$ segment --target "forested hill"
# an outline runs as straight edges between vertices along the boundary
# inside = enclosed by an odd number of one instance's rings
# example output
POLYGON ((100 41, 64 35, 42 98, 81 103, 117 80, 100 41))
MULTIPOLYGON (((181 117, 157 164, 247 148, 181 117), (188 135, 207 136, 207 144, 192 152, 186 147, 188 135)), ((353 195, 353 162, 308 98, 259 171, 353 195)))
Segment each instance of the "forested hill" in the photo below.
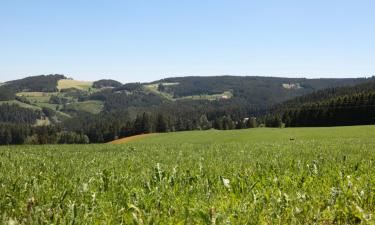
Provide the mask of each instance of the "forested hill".
POLYGON ((10 81, 5 83, 4 86, 16 91, 21 91, 40 92, 53 92, 57 91, 57 85, 58 81, 62 79, 66 79, 67 78, 63 75, 53 74, 55 75, 43 75, 28 77, 22 79, 10 81))
POLYGON ((221 76, 199 77, 190 76, 192 77, 182 77, 168 78, 153 82, 154 83, 164 84, 163 91, 171 94, 175 98, 179 98, 188 96, 207 95, 212 95, 226 93, 231 93, 233 98, 242 99, 250 104, 263 107, 278 103, 299 96, 323 89, 332 87, 349 86, 366 82, 367 78, 347 79, 317 79, 295 78, 264 77, 252 76, 221 76))
MULTIPOLYGON (((178 131, 204 129, 237 129, 262 125, 273 126, 282 124, 281 118, 289 126, 305 126, 306 122, 294 122, 290 118, 307 117, 303 114, 299 117, 295 116, 290 112, 281 114, 281 110, 263 120, 264 113, 287 100, 291 104, 307 105, 305 98, 319 100, 330 98, 335 98, 341 93, 348 93, 352 90, 359 90, 372 89, 368 83, 372 78, 334 79, 316 79, 294 78, 228 76, 198 77, 182 77, 168 78, 148 83, 130 83, 124 84, 114 80, 104 79, 96 81, 81 81, 70 79, 63 75, 54 74, 29 77, 0 84, 0 144, 70 143, 105 142, 126 136, 144 133, 178 131)), ((372 95, 360 96, 357 92, 348 98, 358 104, 362 104, 359 99, 370 99, 372 95)), ((329 121, 307 125, 333 125, 329 121)))
POLYGON ((54 92, 58 91, 57 87, 58 85, 58 81, 62 79, 67 79, 64 75, 53 74, 55 75, 43 75, 27 77, 22 79, 9 81, 1 84, 0 87, 0 101, 4 101, 11 100, 15 99, 16 93, 21 92, 54 92))
POLYGON ((368 79, 367 78, 367 82, 359 84, 352 86, 341 86, 328 88, 316 91, 310 94, 307 94, 284 102, 282 105, 286 107, 294 106, 296 105, 312 103, 326 100, 332 98, 336 98, 341 96, 352 95, 369 92, 371 92, 375 91, 375 77, 373 77, 368 79))
POLYGON ((344 87, 328 88, 287 101, 274 107, 271 114, 268 114, 265 118, 266 123, 270 126, 278 126, 282 121, 287 126, 329 126, 350 125, 371 124, 375 124, 375 78, 371 78, 368 82, 348 87, 344 87))

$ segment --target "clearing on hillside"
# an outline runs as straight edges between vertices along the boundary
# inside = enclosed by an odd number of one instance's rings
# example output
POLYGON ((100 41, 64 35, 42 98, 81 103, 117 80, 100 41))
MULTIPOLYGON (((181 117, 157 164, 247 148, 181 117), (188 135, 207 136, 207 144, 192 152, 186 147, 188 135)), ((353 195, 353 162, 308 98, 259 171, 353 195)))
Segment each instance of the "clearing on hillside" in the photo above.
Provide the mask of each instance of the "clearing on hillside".
POLYGON ((233 97, 233 95, 231 91, 224 91, 223 93, 213 94, 209 94, 193 95, 176 98, 170 93, 163 91, 159 91, 158 88, 160 84, 166 87, 178 85, 180 83, 176 82, 174 83, 156 83, 144 85, 147 91, 148 90, 152 92, 160 95, 170 100, 176 101, 177 100, 207 100, 211 101, 218 100, 225 100, 229 99, 233 97))
POLYGON ((0 105, 3 104, 15 104, 21 107, 28 108, 36 110, 41 110, 41 108, 37 106, 32 105, 21 102, 17 100, 11 100, 7 101, 0 101, 0 105))
POLYGON ((75 88, 81 90, 89 90, 92 86, 93 82, 89 81, 80 81, 67 79, 63 79, 58 81, 58 87, 57 85, 58 90, 73 88, 75 88))
POLYGON ((48 103, 52 95, 56 95, 56 93, 52 92, 20 92, 16 94, 17 96, 24 97, 30 101, 34 103, 38 102, 39 103, 43 102, 44 103, 48 103))
POLYGON ((99 114, 102 110, 104 106, 104 104, 102 101, 94 100, 88 100, 90 101, 76 102, 75 102, 65 106, 66 111, 67 110, 71 110, 82 111, 87 112, 93 114, 99 114))

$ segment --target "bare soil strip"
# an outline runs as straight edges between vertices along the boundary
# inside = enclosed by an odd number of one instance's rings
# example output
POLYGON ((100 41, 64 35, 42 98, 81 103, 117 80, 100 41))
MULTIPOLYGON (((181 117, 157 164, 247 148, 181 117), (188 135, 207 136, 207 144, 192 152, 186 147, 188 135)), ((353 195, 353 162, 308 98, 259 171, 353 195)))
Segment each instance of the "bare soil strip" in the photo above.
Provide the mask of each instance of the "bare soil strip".
POLYGON ((110 144, 123 144, 133 141, 137 140, 150 136, 157 135, 154 133, 150 134, 144 134, 136 135, 132 136, 119 139, 109 142, 107 143, 110 144))

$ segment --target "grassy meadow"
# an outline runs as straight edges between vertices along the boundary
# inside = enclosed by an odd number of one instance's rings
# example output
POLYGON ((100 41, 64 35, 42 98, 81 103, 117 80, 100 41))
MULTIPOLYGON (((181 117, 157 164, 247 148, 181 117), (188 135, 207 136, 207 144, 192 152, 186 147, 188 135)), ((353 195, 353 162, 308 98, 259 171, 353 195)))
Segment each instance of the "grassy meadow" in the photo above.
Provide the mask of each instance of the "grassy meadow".
POLYGON ((169 133, 153 135, 121 145, 106 144, 94 145, 0 146, 0 223, 47 224, 357 224, 374 224, 375 200, 375 126, 354 126, 354 127, 270 129, 266 128, 226 131, 202 131, 169 133))
MULTIPOLYGON (((193 95, 176 98, 171 94, 167 92, 158 90, 159 83, 153 83, 155 84, 150 84, 144 85, 144 88, 149 91, 160 95, 167 99, 175 101, 180 100, 205 100, 214 101, 220 99, 229 99, 233 97, 233 95, 231 91, 224 91, 223 93, 215 94, 210 94, 212 95, 207 94, 197 95, 193 95)), ((166 87, 171 86, 177 85, 180 83, 160 83, 166 87)))
POLYGON ((104 104, 102 101, 90 100, 89 101, 79 102, 72 103, 64 107, 68 110, 73 110, 86 112, 94 114, 99 114, 102 110, 104 106, 104 104))
POLYGON ((68 79, 63 79, 58 81, 57 89, 60 90, 64 89, 75 88, 81 90, 89 90, 92 86, 93 82, 89 81, 80 81, 68 79))

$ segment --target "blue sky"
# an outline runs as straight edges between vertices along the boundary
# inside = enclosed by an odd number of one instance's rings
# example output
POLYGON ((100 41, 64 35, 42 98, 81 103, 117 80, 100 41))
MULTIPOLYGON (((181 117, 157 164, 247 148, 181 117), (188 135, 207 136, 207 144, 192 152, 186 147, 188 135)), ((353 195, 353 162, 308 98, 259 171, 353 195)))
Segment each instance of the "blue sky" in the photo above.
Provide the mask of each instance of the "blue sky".
POLYGON ((120 0, 66 0, 62 1, 46 0, 0 0, 0 81, 15 79, 31 75, 59 73, 81 80, 95 80, 103 78, 112 78, 123 82, 150 81, 171 76, 202 75, 221 75, 225 74, 271 76, 304 77, 359 77, 375 75, 375 0, 264 0, 255 1, 225 0, 136 0, 132 1, 120 0))

